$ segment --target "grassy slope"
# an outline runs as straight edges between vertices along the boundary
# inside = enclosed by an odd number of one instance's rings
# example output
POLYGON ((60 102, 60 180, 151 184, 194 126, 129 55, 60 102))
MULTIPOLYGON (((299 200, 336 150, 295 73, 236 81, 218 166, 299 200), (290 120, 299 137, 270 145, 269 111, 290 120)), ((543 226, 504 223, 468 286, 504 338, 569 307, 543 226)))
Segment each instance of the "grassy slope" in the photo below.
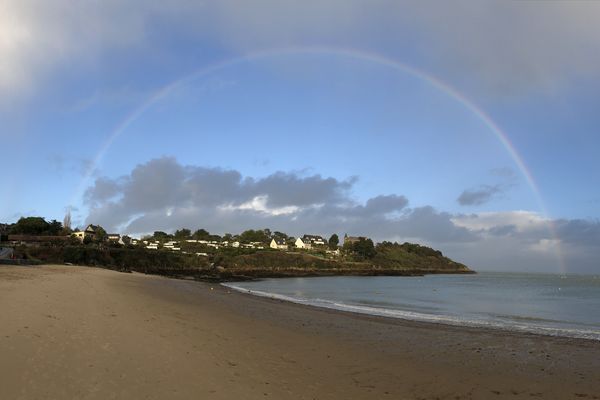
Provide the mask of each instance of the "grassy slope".
POLYGON ((167 251, 147 250, 139 248, 99 248, 91 246, 60 246, 51 247, 47 246, 19 248, 16 253, 31 259, 47 263, 71 263, 81 265, 99 266, 124 271, 131 271, 174 276, 192 276, 205 279, 235 279, 241 277, 255 278, 260 277, 338 275, 412 275, 428 273, 467 273, 471 272, 468 268, 445 257, 439 252, 423 247, 410 248, 403 245, 394 245, 385 247, 378 246, 377 256, 368 260, 354 260, 350 257, 331 259, 300 252, 286 252, 273 250, 227 251, 218 252, 209 258, 167 251))

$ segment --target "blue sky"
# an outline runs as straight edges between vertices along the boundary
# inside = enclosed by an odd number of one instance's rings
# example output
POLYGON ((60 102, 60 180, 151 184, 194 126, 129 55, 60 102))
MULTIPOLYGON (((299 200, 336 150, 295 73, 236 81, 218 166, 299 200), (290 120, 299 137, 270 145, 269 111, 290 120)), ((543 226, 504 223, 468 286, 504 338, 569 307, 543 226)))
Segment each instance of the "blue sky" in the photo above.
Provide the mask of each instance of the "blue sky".
POLYGON ((461 2, 451 5, 415 2, 328 1, 302 4, 267 0, 252 3, 230 0, 217 2, 174 1, 164 5, 137 1, 74 5, 68 2, 7 1, 0 15, 0 105, 3 181, 0 191, 0 221, 12 222, 25 215, 40 215, 61 220, 69 206, 77 224, 100 223, 110 229, 139 235, 156 229, 205 228, 219 233, 268 226, 293 233, 365 233, 379 240, 409 240, 431 245, 478 269, 600 272, 600 184, 599 137, 600 6, 592 2, 461 2), (532 187, 494 131, 482 119, 481 112, 490 116, 522 159, 537 187, 532 187), (102 150, 115 131, 145 103, 146 107, 102 150), (447 85, 471 103, 472 109, 440 86, 447 85), (160 90, 182 79, 168 91, 160 90))

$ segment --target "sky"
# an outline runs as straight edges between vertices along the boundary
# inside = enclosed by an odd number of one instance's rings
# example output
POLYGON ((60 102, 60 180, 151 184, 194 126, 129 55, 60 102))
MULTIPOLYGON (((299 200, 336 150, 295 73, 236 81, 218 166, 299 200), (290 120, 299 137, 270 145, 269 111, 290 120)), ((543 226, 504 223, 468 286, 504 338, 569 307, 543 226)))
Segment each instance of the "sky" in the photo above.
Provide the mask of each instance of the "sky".
POLYGON ((65 1, 0 0, 0 131, 1 148, 0 222, 13 222, 26 215, 60 220, 71 209, 74 225, 100 224, 108 230, 138 236, 157 230, 172 231, 183 227, 221 233, 268 227, 293 234, 366 235, 376 240, 409 241, 431 246, 477 270, 600 273, 600 112, 600 3, 585 1, 555 2, 456 1, 452 2, 328 0, 324 1, 238 0, 206 1, 65 1))

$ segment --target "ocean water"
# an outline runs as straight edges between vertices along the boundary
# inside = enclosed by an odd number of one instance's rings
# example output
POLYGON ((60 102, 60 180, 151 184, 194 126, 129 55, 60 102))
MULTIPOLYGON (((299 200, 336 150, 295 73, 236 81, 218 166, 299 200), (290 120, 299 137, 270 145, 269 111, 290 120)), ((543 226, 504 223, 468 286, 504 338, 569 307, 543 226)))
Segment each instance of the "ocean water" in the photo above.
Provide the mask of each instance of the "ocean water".
POLYGON ((243 292, 305 304, 353 312, 436 323, 494 328, 550 335, 600 340, 600 276, 505 273, 482 272, 474 275, 430 275, 422 277, 333 277, 268 279, 254 282, 229 283, 224 285, 243 292))

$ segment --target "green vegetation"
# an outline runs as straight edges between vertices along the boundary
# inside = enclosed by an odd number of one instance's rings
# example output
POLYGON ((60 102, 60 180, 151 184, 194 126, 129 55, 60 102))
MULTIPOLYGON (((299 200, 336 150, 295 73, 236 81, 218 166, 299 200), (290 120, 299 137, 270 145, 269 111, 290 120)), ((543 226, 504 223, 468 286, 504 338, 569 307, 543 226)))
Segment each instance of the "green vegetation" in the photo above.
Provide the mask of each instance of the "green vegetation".
POLYGON ((332 234, 328 241, 328 244, 329 248, 333 250, 338 248, 339 243, 339 239, 338 235, 334 233, 335 234, 332 234))
POLYGON ((347 245, 347 250, 353 254, 355 258, 357 258, 360 260, 368 260, 372 259, 376 256, 377 252, 375 249, 374 244, 372 240, 367 238, 361 238, 355 242, 348 246, 347 245))
POLYGON ((127 272, 138 272, 163 275, 177 276, 201 274, 209 268, 208 258, 165 251, 151 251, 141 248, 130 247, 126 248, 110 247, 100 247, 93 245, 68 246, 40 246, 30 247, 21 246, 14 249, 17 257, 44 263, 71 263, 77 265, 97 266, 127 272))
MULTIPOLYGON (((428 273, 472 273, 465 265, 452 261, 437 250, 416 244, 384 242, 375 245, 371 239, 364 237, 345 237, 344 247, 340 248, 338 234, 332 234, 325 245, 319 236, 305 235, 314 243, 310 248, 293 251, 267 248, 272 238, 292 245, 295 239, 282 232, 272 232, 268 229, 247 230, 238 235, 226 234, 222 237, 201 228, 193 232, 186 228, 178 229, 172 234, 158 230, 143 239, 161 244, 150 250, 142 241, 133 246, 127 237, 123 237, 124 245, 107 239, 106 231, 101 226, 92 226, 96 233, 94 239, 86 238, 82 244, 76 238, 69 241, 35 240, 25 245, 13 245, 18 258, 47 263, 68 263, 103 267, 123 271, 133 271, 156 274, 218 280, 286 276, 353 275, 418 275, 428 273)), ((48 235, 67 234, 61 223, 56 221, 46 222, 42 217, 26 217, 11 225, 3 224, 3 230, 14 234, 31 235, 48 235)))
POLYGON ((423 271, 433 270, 442 272, 447 271, 471 271, 464 265, 456 262, 446 257, 439 251, 428 247, 410 243, 401 244, 388 242, 382 242, 375 247, 376 253, 372 260, 376 264, 384 268, 403 269, 417 269, 423 271))
POLYGON ((35 235, 44 235, 55 236, 69 233, 63 227, 61 222, 54 220, 47 222, 43 217, 21 217, 18 221, 9 228, 9 233, 12 234, 35 235))

